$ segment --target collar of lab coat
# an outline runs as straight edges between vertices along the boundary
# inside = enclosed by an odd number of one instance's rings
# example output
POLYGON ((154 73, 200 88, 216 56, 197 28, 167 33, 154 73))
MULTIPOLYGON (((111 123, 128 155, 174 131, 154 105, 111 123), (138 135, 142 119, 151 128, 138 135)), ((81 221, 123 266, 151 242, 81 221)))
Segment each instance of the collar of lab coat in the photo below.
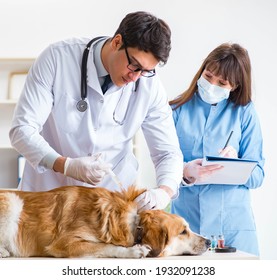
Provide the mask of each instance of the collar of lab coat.
POLYGON ((95 43, 94 48, 93 54, 91 53, 92 57, 93 55, 94 62, 98 76, 98 78, 103 77, 109 74, 106 70, 102 62, 101 57, 101 52, 102 48, 105 43, 109 38, 106 38, 105 36, 104 40, 101 40, 101 39, 95 43))
POLYGON ((94 42, 91 47, 89 53, 87 68, 87 82, 88 86, 100 93, 102 94, 101 86, 100 84, 99 77, 107 75, 108 73, 105 69, 101 60, 101 51, 102 47, 105 42, 109 37, 104 37, 94 42))

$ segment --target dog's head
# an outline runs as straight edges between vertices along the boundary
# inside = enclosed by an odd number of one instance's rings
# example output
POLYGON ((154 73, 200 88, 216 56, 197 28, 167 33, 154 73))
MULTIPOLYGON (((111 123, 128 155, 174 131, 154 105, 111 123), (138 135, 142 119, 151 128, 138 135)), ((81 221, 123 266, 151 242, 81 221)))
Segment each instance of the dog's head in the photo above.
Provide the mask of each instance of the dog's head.
POLYGON ((139 215, 140 217, 139 230, 139 243, 141 244, 150 246, 151 250, 148 256, 151 257, 164 256, 183 255, 187 254, 196 255, 204 253, 210 247, 210 240, 191 231, 187 222, 181 217, 177 215, 168 213, 161 210, 150 210, 146 211, 142 211, 139 215))

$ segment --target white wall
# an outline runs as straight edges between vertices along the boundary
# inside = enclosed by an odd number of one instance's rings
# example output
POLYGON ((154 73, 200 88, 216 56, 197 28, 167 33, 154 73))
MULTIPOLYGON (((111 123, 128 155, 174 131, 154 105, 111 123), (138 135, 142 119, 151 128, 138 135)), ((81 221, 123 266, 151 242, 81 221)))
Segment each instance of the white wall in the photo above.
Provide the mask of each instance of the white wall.
MULTIPOLYGON (((238 42, 248 49, 252 61, 254 84, 254 101, 262 123, 264 142, 264 148, 266 159, 266 177, 263 185, 260 189, 253 191, 253 205, 259 237, 261 253, 261 259, 277 259, 277 202, 277 186, 274 173, 277 167, 276 136, 276 126, 274 122, 277 118, 276 99, 276 75, 277 53, 276 49, 277 39, 277 2, 273 0, 170 0, 142 0, 138 1, 118 0, 95 1, 91 0, 0 0, 0 57, 35 57, 50 43, 67 37, 82 36, 112 35, 123 17, 129 12, 139 10, 147 10, 166 20, 171 27, 173 48, 168 64, 163 68, 159 69, 170 99, 176 96, 185 89, 205 57, 214 47, 224 42, 238 42)), ((149 162, 144 154, 143 169, 143 180, 139 183, 149 186, 155 186, 153 172, 149 172, 149 162)))

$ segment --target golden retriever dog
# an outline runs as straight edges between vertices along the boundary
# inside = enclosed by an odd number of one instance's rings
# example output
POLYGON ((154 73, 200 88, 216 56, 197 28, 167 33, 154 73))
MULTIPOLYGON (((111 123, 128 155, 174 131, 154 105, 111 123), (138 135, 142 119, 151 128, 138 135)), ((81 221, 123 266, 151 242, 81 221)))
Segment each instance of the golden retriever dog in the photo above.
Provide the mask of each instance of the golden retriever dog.
POLYGON ((101 187, 92 188, 76 186, 66 186, 43 192, 25 192, 14 190, 0 190, 0 257, 49 257, 68 258, 72 257, 135 258, 165 256, 189 254, 201 254, 206 251, 210 244, 209 240, 192 232, 184 219, 176 215, 160 210, 149 210, 138 213, 135 198, 145 190, 138 189, 133 186, 122 192, 113 192, 101 187))

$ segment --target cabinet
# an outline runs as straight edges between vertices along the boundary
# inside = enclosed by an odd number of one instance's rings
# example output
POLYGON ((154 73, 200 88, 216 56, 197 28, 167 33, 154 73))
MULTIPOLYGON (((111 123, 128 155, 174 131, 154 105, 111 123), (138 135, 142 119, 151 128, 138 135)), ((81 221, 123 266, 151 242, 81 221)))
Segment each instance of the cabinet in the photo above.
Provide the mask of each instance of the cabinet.
POLYGON ((9 132, 14 111, 18 96, 24 83, 24 80, 29 69, 34 61, 34 58, 0 58, 0 188, 16 188, 18 180, 18 158, 19 154, 11 147, 9 137, 9 132))

